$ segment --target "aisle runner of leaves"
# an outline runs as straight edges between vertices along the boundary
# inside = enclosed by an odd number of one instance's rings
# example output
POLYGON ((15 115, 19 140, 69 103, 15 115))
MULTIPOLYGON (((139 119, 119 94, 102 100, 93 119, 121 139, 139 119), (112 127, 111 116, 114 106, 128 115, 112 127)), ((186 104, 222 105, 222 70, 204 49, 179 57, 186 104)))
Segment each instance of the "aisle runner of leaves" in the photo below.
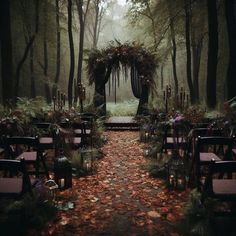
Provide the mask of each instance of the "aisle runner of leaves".
POLYGON ((168 191, 163 180, 152 178, 142 167, 147 161, 143 156, 142 144, 138 142, 138 132, 122 131, 124 132, 105 132, 108 142, 103 148, 104 158, 98 161, 98 169, 96 175, 74 179, 72 189, 62 192, 63 197, 74 203, 74 208, 64 211, 60 211, 57 221, 50 223, 47 229, 40 234, 42 235, 133 235, 168 235, 177 236, 174 225, 179 220, 183 217, 183 206, 185 202, 187 193, 181 192, 168 191))

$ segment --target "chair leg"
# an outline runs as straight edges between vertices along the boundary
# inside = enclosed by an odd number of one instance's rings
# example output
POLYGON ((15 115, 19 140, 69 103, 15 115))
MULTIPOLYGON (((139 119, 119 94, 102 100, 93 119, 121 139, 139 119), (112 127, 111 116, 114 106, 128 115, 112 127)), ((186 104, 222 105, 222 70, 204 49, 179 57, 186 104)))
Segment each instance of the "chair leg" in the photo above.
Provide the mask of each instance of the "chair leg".
POLYGON ((40 157, 43 166, 45 175, 46 175, 47 179, 49 179, 49 174, 48 169, 46 164, 45 159, 46 154, 41 154, 41 159, 40 157))
POLYGON ((39 178, 39 160, 37 159, 35 166, 36 177, 39 178))

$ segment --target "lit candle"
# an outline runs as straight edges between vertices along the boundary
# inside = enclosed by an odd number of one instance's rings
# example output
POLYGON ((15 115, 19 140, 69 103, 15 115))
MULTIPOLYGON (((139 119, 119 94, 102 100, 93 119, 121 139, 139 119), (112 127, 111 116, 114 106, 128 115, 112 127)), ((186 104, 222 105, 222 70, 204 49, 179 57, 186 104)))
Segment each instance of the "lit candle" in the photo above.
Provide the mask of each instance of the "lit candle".
POLYGON ((179 186, 182 186, 183 184, 183 180, 182 179, 178 179, 177 182, 179 186))
POLYGON ((170 175, 169 180, 170 185, 173 186, 174 184, 174 175, 170 175))
POLYGON ((86 165, 86 169, 89 170, 89 163, 87 161, 86 165))
POLYGON ((63 178, 59 180, 59 184, 61 188, 64 188, 65 186, 65 179, 63 178))
POLYGON ((88 171, 91 169, 92 165, 90 161, 85 161, 85 169, 88 171))
POLYGON ((82 89, 82 93, 83 101, 86 97, 86 91, 84 86, 82 89))

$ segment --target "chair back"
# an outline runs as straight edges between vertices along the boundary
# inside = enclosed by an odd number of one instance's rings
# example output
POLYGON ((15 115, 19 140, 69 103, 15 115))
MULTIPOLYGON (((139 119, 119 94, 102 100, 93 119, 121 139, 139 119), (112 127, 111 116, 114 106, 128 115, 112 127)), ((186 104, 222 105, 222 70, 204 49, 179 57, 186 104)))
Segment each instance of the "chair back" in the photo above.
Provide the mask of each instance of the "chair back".
POLYGON ((72 123, 72 128, 74 131, 76 136, 80 136, 84 134, 85 134, 85 129, 84 122, 76 122, 72 123))
POLYGON ((220 154, 224 155, 223 156, 223 160, 230 160, 232 157, 232 149, 235 141, 235 137, 234 136, 232 137, 214 136, 210 136, 206 137, 198 137, 197 143, 196 154, 197 155, 199 155, 200 152, 208 152, 210 147, 210 152, 213 152, 219 155, 220 154))
POLYGON ((45 130, 50 129, 48 128, 52 125, 51 124, 50 122, 37 122, 39 123, 35 123, 35 125, 38 129, 42 129, 45 130))
POLYGON ((0 159, 0 172, 2 172, 0 175, 0 186, 1 184, 0 191, 0 196, 18 196, 28 191, 31 192, 31 185, 29 176, 27 171, 25 165, 24 159, 18 160, 0 159), (11 181, 14 177, 15 181, 11 181))
POLYGON ((233 173, 236 173, 236 162, 234 161, 211 161, 209 168, 209 172, 203 186, 202 191, 202 202, 204 202, 205 198, 208 197, 214 198, 225 201, 235 202, 236 200, 236 179, 234 178, 233 177, 233 173))
POLYGON ((231 145, 232 147, 235 139, 235 137, 231 137, 215 136, 209 136, 207 137, 198 137, 198 146, 207 145, 227 145, 231 147, 231 145))
POLYGON ((222 131, 220 129, 216 128, 194 128, 192 132, 193 139, 194 138, 196 138, 200 136, 200 137, 213 136, 220 136, 222 135, 222 131))
POLYGON ((210 174, 212 174, 212 175, 216 173, 232 173, 236 172, 236 161, 216 161, 218 162, 212 161, 211 165, 210 166, 210 174))
POLYGON ((25 151, 36 150, 38 149, 39 142, 38 137, 32 137, 18 136, 15 136, 11 137, 7 137, 5 141, 6 149, 6 150, 8 157, 14 158, 21 154, 21 153, 25 151))

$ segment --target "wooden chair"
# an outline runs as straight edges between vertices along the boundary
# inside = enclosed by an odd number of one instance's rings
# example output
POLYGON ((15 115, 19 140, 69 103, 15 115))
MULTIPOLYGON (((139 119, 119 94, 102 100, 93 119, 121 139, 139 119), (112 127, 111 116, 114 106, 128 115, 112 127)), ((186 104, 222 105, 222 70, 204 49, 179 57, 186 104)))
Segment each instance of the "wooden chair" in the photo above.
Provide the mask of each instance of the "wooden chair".
POLYGON ((235 201, 236 203, 236 182, 235 175, 233 179, 233 173, 236 173, 236 162, 234 161, 221 161, 215 162, 217 161, 212 160, 209 166, 209 172, 205 181, 204 182, 202 190, 202 199, 203 201, 208 197, 214 198, 223 201, 235 201))
POLYGON ((217 128, 195 128, 191 130, 190 135, 189 134, 191 141, 190 139, 190 144, 191 144, 189 152, 190 152, 193 157, 195 152, 198 137, 202 137, 217 136, 222 136, 222 130, 217 128))
POLYGON ((201 191, 201 200, 202 204, 208 206, 207 203, 210 199, 214 200, 211 202, 215 204, 211 206, 212 210, 212 218, 211 220, 215 221, 216 227, 220 222, 220 220, 224 222, 229 222, 223 225, 226 227, 223 231, 221 226, 217 228, 214 235, 225 235, 226 232, 234 232, 229 235, 235 235, 235 226, 233 225, 235 221, 236 213, 236 163, 235 161, 217 161, 219 162, 212 161, 209 166, 209 172, 203 184, 201 191))
MULTIPOLYGON (((1 159, 0 160, 0 196, 3 197, 13 197, 13 198, 22 196, 24 193, 29 192, 31 193, 32 189, 30 188, 32 187, 30 179, 27 171, 25 166, 25 162, 24 159, 17 160, 1 159)), ((33 182, 32 180, 32 184, 34 184, 33 182)))
POLYGON ((93 146, 93 138, 94 124, 96 120, 96 115, 92 113, 82 113, 80 117, 83 123, 84 127, 84 135, 85 145, 93 146))
POLYGON ((92 146, 92 138, 93 126, 91 122, 87 121, 82 121, 79 123, 73 123, 72 126, 74 132, 76 137, 80 137, 81 139, 81 146, 85 146, 89 145, 92 146))
POLYGON ((202 167, 206 167, 206 171, 208 168, 212 160, 217 161, 226 160, 230 160, 232 157, 232 149, 235 139, 235 137, 224 137, 212 136, 210 137, 198 137, 196 149, 193 160, 193 175, 196 179, 196 183, 198 187, 198 189, 201 185, 201 179, 204 175, 201 169, 202 167))
POLYGON ((206 123, 194 123, 192 124, 193 128, 210 128, 208 127, 212 124, 210 123, 204 122, 206 123))
POLYGON ((3 147, 2 149, 0 146, 0 157, 4 155, 4 151, 5 151, 3 147))
POLYGON ((177 150, 181 149, 185 151, 184 152, 186 151, 188 146, 188 142, 189 142, 187 138, 189 131, 189 127, 185 126, 181 124, 176 124, 172 125, 168 124, 165 127, 163 140, 162 151, 163 149, 166 153, 167 151, 168 150, 177 150))
POLYGON ((54 138, 52 132, 50 132, 50 128, 52 125, 52 123, 46 122, 37 122, 39 123, 35 123, 35 125, 39 131, 39 135, 38 133, 39 139, 39 148, 43 150, 54 149, 55 147, 54 142, 54 138))
MULTIPOLYGON (((76 149, 82 146, 82 136, 84 132, 82 128, 81 131, 79 127, 76 129, 73 127, 73 123, 72 123, 68 120, 64 121, 66 122, 61 122, 60 125, 60 136, 64 143, 65 144, 70 145, 71 148, 75 148, 76 149), (76 130, 76 132, 74 131, 76 130)), ((80 123, 77 124, 80 125, 80 123)))
POLYGON ((45 175, 49 180, 49 175, 47 167, 45 161, 45 157, 46 157, 39 149, 39 141, 38 137, 27 137, 15 136, 13 137, 7 137, 5 142, 6 146, 6 150, 7 154, 6 157, 18 160, 22 158, 24 158, 26 166, 33 167, 33 169, 32 170, 28 170, 28 173, 34 175, 37 177, 41 174, 45 175), (40 164, 42 164, 42 166, 43 170, 40 170, 40 164))

